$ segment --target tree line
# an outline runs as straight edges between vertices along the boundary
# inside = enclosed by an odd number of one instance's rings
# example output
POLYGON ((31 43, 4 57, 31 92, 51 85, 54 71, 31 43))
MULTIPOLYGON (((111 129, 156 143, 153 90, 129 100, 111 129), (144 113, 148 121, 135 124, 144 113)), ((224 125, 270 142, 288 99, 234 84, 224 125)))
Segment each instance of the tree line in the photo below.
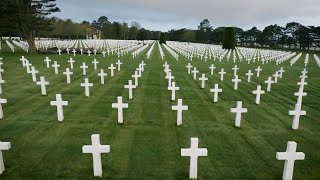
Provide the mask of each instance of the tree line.
MULTIPOLYGON (((282 27, 276 24, 267 26, 263 30, 259 30, 256 26, 248 30, 244 30, 238 27, 234 27, 235 31, 237 46, 256 47, 283 48, 294 49, 308 50, 311 48, 320 48, 320 26, 317 27, 313 26, 303 26, 302 24, 295 22, 287 23, 285 27, 282 27)), ((202 43, 222 44, 224 31, 225 31, 226 27, 220 27, 213 29, 208 19, 205 19, 199 24, 198 29, 194 30, 185 28, 176 30, 173 29, 167 32, 167 39, 173 41, 191 42, 202 43)))

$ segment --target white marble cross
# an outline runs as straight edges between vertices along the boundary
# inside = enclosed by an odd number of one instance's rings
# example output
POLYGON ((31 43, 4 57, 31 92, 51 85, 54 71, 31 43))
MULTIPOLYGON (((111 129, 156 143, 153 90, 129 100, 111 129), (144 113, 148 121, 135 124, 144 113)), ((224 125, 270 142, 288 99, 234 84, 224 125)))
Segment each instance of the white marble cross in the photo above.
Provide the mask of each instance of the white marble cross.
POLYGON ((122 124, 123 122, 123 110, 124 108, 128 108, 128 103, 123 103, 122 100, 122 96, 118 96, 117 99, 117 103, 112 103, 112 108, 114 108, 118 109, 118 123, 122 124))
POLYGON ((84 61, 81 67, 80 65, 80 68, 82 68, 83 74, 84 76, 87 75, 86 70, 88 67, 88 65, 87 67, 84 61))
POLYGON ((224 80, 224 76, 226 73, 222 67, 220 73, 219 71, 220 76, 220 80, 223 81, 224 80))
POLYGON ((105 51, 106 50, 102 51, 103 57, 105 57, 106 53, 105 51))
POLYGON ((70 75, 74 74, 72 73, 74 72, 71 72, 69 68, 66 68, 66 71, 62 73, 65 75, 66 75, 67 79, 67 82, 68 84, 71 83, 70 75))
POLYGON ((214 71, 216 68, 214 65, 215 64, 211 64, 210 68, 209 66, 210 72, 210 74, 213 75, 214 71))
POLYGON ((126 85, 123 87, 129 90, 129 99, 133 99, 132 90, 132 89, 137 88, 137 86, 132 84, 132 80, 129 80, 128 83, 128 85, 126 85))
POLYGON ((3 173, 5 170, 4 162, 3 159, 2 150, 9 150, 11 147, 11 143, 9 142, 1 142, 0 140, 0 174, 4 174, 3 173))
POLYGON ((50 63, 51 61, 47 56, 46 59, 43 61, 47 63, 46 64, 47 68, 50 68, 50 63))
POLYGON ((240 69, 236 66, 238 65, 235 65, 234 68, 232 68, 234 71, 234 76, 238 75, 237 74, 237 71, 240 69))
POLYGON ((114 75, 114 70, 117 68, 112 65, 114 64, 111 64, 110 67, 107 68, 110 70, 110 76, 113 77, 114 75))
POLYGON ((99 63, 95 58, 94 61, 92 63, 94 66, 94 70, 97 70, 97 64, 99 64, 99 63))
POLYGON ((251 77, 253 74, 251 70, 250 70, 246 73, 247 77, 247 82, 251 82, 251 77))
POLYGON ((276 71, 274 75, 273 73, 273 77, 276 79, 274 79, 274 83, 278 83, 278 79, 280 76, 278 71, 276 71))
POLYGON ((72 50, 74 51, 72 51, 75 57, 77 51, 74 49, 72 50))
POLYGON ((241 79, 238 78, 238 75, 235 75, 234 79, 232 79, 232 82, 234 82, 234 90, 237 90, 238 88, 238 83, 241 82, 241 79))
POLYGON ((57 107, 57 111, 58 121, 61 122, 64 120, 63 106, 67 106, 68 105, 68 101, 63 101, 62 99, 62 95, 60 94, 56 94, 56 101, 52 101, 50 102, 51 106, 55 106, 57 107))
POLYGON ((173 100, 174 102, 175 98, 176 91, 180 90, 180 89, 178 86, 177 88, 175 82, 172 82, 171 86, 167 88, 169 89, 168 90, 172 91, 171 96, 171 100, 173 100))
POLYGON ((89 57, 91 54, 90 48, 88 51, 87 49, 87 53, 89 57))
POLYGON ((102 68, 100 71, 100 73, 98 73, 98 76, 100 76, 101 84, 103 85, 105 82, 105 77, 107 76, 107 72, 106 74, 102 68))
POLYGON ((295 116, 293 117, 292 128, 292 129, 297 130, 299 127, 300 116, 305 115, 306 115, 306 111, 302 110, 301 109, 301 104, 296 104, 295 107, 295 109, 291 111, 289 111, 289 115, 295 116))
POLYGON ((61 65, 57 64, 57 61, 54 61, 54 64, 51 66, 54 67, 55 73, 56 74, 58 74, 58 69, 60 66, 61 65))
POLYGON ((68 48, 66 50, 68 55, 70 53, 70 49, 68 48))
POLYGON ((261 94, 265 94, 265 91, 263 90, 261 90, 261 86, 259 85, 258 85, 256 90, 252 91, 252 93, 256 95, 256 99, 255 102, 256 104, 260 104, 261 94))
POLYGON ((182 99, 178 99, 178 104, 173 106, 172 105, 172 110, 176 110, 177 112, 177 124, 178 126, 182 124, 182 111, 187 110, 188 110, 188 106, 183 106, 182 103, 182 99))
POLYGON ((260 77, 260 73, 262 70, 259 65, 256 70, 255 68, 255 70, 257 73, 257 77, 260 77))
POLYGON ((307 94, 308 93, 304 92, 304 87, 302 86, 300 86, 299 91, 294 93, 295 94, 293 95, 298 97, 297 101, 297 105, 298 104, 302 105, 302 100, 303 96, 307 96, 307 94))
POLYGON ((213 99, 214 102, 218 102, 218 93, 222 92, 222 89, 219 89, 219 85, 217 84, 216 83, 213 89, 210 89, 210 92, 214 93, 214 99, 213 97, 214 101, 213 99))
POLYGON ((0 94, 2 94, 2 84, 6 83, 5 82, 5 80, 1 79, 0 80, 0 94))
POLYGON ((236 113, 235 124, 236 127, 240 127, 241 125, 241 117, 242 113, 247 113, 247 108, 243 108, 242 105, 242 101, 237 101, 237 107, 235 108, 231 108, 231 112, 234 113, 236 113))
POLYGON ((199 139, 194 137, 192 138, 191 139, 191 147, 186 149, 187 148, 182 148, 181 151, 181 156, 189 156, 190 158, 189 176, 190 179, 197 179, 197 175, 198 157, 201 156, 208 156, 208 152, 207 148, 200 148, 198 147, 199 143, 199 139))
POLYGON ((168 79, 168 87, 171 87, 172 81, 172 80, 176 78, 170 74, 172 73, 170 71, 166 74, 168 75, 164 78, 168 79))
POLYGON ((37 81, 37 79, 36 75, 39 71, 36 70, 34 66, 32 66, 31 69, 30 73, 32 74, 32 81, 35 82, 37 81))
POLYGON ((61 49, 59 49, 57 50, 59 55, 61 55, 61 49))
POLYGON ((3 104, 7 103, 7 99, 1 99, 0 97, 0 119, 3 119, 4 115, 3 116, 3 111, 2 104, 3 104))
POLYGON ((90 92, 89 88, 93 86, 93 83, 89 83, 89 79, 87 78, 85 78, 84 81, 84 83, 81 83, 81 86, 85 88, 85 96, 88 97, 90 96, 90 92))
POLYGON ((196 68, 195 66, 194 69, 190 72, 194 74, 193 75, 194 80, 196 80, 197 73, 199 73, 199 72, 196 68))
POLYGON ((191 68, 193 67, 189 62, 188 65, 186 67, 188 70, 188 74, 192 73, 191 72, 191 68))
POLYGON ((47 95, 46 90, 46 85, 49 85, 49 82, 47 81, 45 81, 45 77, 43 76, 41 76, 40 79, 40 81, 36 82, 36 84, 41 86, 41 91, 43 96, 46 96, 47 95))
POLYGON ((280 70, 278 70, 280 78, 284 77, 283 76, 283 74, 285 71, 283 67, 281 67, 280 70))
POLYGON ((272 77, 268 77, 268 80, 264 82, 267 84, 267 92, 270 92, 271 90, 271 86, 274 82, 272 79, 272 77))
POLYGON ((276 158, 279 160, 285 160, 285 164, 284 166, 282 179, 285 180, 292 180, 293 176, 294 166, 294 162, 297 160, 304 160, 305 158, 305 154, 302 152, 296 152, 297 144, 296 142, 292 141, 288 141, 287 143, 287 147, 286 152, 277 152, 276 154, 276 158))
POLYGON ((201 88, 204 89, 205 87, 205 81, 209 79, 205 77, 205 74, 201 74, 203 75, 198 79, 201 81, 201 88))
POLYGON ((22 57, 20 60, 22 63, 23 67, 25 67, 25 64, 27 59, 23 56, 22 57))
POLYGON ((75 62, 71 57, 68 61, 70 64, 70 69, 73 69, 73 63, 75 62))
POLYGON ((139 79, 138 78, 140 77, 137 70, 136 72, 135 70, 135 74, 131 76, 134 78, 135 82, 135 86, 139 87, 138 86, 138 83, 139 79))
POLYGON ((121 69, 121 65, 123 64, 119 59, 116 64, 117 66, 117 70, 120 71, 121 69))
POLYGON ((93 145, 84 145, 82 148, 82 152, 85 153, 91 153, 93 158, 93 164, 94 176, 97 176, 102 177, 102 167, 101 154, 104 153, 109 153, 110 151, 110 145, 101 145, 100 142, 100 135, 98 134, 92 134, 91 138, 92 144, 93 145))

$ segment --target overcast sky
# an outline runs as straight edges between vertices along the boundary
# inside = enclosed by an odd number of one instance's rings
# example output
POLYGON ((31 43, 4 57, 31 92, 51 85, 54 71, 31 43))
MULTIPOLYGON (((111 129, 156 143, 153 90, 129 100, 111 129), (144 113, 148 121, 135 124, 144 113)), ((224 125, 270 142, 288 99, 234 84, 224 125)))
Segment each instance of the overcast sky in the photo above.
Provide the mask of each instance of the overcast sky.
POLYGON ((69 18, 76 22, 80 22, 84 20, 91 21, 96 20, 101 16, 107 16, 110 21, 128 22, 137 21, 146 29, 154 30, 167 31, 171 29, 176 29, 185 28, 196 29, 199 24, 203 19, 208 18, 213 28, 221 26, 235 26, 240 27, 246 30, 256 25, 261 30, 267 25, 276 24, 283 26, 288 22, 294 21, 306 25, 320 26, 320 0, 218 0, 128 0, 57 0, 57 5, 62 11, 53 15, 64 19, 69 18))

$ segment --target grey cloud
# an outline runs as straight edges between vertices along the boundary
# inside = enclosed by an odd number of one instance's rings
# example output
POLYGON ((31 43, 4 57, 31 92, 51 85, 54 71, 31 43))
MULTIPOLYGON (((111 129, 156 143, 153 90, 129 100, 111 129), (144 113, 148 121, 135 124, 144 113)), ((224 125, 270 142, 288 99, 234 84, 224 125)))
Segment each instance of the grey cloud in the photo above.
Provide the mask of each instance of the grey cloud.
POLYGON ((208 18, 214 27, 221 26, 237 26, 246 29, 255 26, 262 28, 266 25, 273 24, 278 24, 283 25, 290 21, 298 21, 303 24, 312 25, 320 25, 320 14, 318 9, 320 6, 320 1, 318 0, 229 0, 139 0, 57 0, 58 6, 62 9, 62 13, 56 15, 64 18, 69 17, 77 21, 84 20, 92 20, 104 15, 113 21, 128 21, 126 22, 136 21, 140 22, 144 27, 156 30, 168 30, 174 28, 197 28, 197 26, 203 18, 208 18))

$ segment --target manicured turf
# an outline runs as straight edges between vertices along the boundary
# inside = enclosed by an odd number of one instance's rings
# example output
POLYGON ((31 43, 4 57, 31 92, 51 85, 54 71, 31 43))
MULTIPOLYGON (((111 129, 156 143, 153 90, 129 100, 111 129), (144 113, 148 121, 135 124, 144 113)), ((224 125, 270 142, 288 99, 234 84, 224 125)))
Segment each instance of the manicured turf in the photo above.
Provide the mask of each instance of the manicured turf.
POLYGON ((163 48, 166 60, 170 65, 177 84, 180 88, 176 98, 182 98, 184 104, 189 106, 189 111, 183 112, 183 126, 176 127, 176 111, 171 111, 171 106, 177 103, 170 101, 171 93, 167 89, 167 83, 157 45, 156 45, 149 61, 145 59, 146 50, 134 60, 130 54, 120 58, 123 62, 121 73, 117 71, 112 79, 109 75, 108 66, 119 59, 114 55, 104 58, 100 55, 95 58, 100 62, 95 72, 91 63, 95 56, 77 55, 74 73, 71 84, 66 84, 66 78, 61 72, 70 64, 66 62, 73 55, 49 55, 51 59, 60 62, 59 75, 54 75, 53 68, 47 69, 43 61, 47 55, 28 55, 24 53, 2 53, 4 72, 2 76, 6 82, 3 86, 2 98, 8 99, 8 103, 3 105, 5 118, 0 121, 0 141, 11 141, 12 148, 8 151, 3 151, 6 169, 0 179, 19 179, 23 178, 40 179, 64 178, 93 179, 92 158, 91 154, 82 154, 82 146, 91 144, 91 134, 99 133, 102 144, 111 145, 111 153, 102 155, 103 169, 103 178, 110 179, 188 179, 189 171, 189 157, 180 157, 180 148, 190 148, 190 137, 198 137, 200 141, 199 147, 208 147, 208 157, 200 157, 198 167, 198 179, 281 179, 284 162, 276 160, 276 152, 282 152, 286 150, 287 141, 296 141, 298 145, 297 150, 306 154, 305 161, 295 161, 294 179, 317 179, 320 175, 320 123, 319 119, 320 101, 320 71, 311 55, 308 67, 308 85, 304 88, 308 95, 303 100, 303 109, 307 111, 307 116, 301 117, 299 130, 291 130, 292 117, 287 112, 294 109, 296 98, 293 93, 298 91, 297 83, 303 66, 304 56, 291 68, 288 61, 282 65, 286 71, 278 84, 272 86, 272 91, 262 96, 261 105, 254 105, 255 96, 251 93, 259 83, 266 90, 265 80, 281 67, 271 63, 264 65, 257 63, 248 65, 244 62, 238 64, 241 81, 238 91, 233 91, 233 82, 232 61, 220 63, 212 60, 205 62, 195 58, 192 64, 209 77, 205 89, 200 89, 200 81, 194 81, 192 75, 188 75, 185 67, 189 61, 181 55, 178 62, 163 48), (37 75, 45 76, 51 84, 47 87, 48 96, 41 96, 40 87, 32 82, 31 75, 26 73, 19 60, 23 54, 41 72, 37 75), (128 90, 123 88, 142 60, 146 62, 145 71, 140 79, 138 88, 134 90, 133 100, 128 101, 128 90), (56 93, 61 93, 64 100, 69 101, 69 106, 64 108, 65 119, 62 123, 57 121, 56 108, 50 105, 50 101, 55 99, 56 93), (237 99, 243 101, 244 107, 248 108, 248 113, 243 115, 241 128, 234 128, 235 114, 230 113, 230 108, 235 107, 237 99), (123 96, 125 102, 129 102, 129 109, 124 109, 124 125, 117 124, 117 110, 110 107, 115 102, 117 96, 123 96), (91 89, 91 98, 84 97, 84 88, 79 85, 83 81, 82 70, 78 67, 85 61, 89 67, 87 78, 95 84, 91 89), (249 69, 254 70, 260 64, 263 70, 260 78, 252 77, 252 83, 247 83, 245 74, 249 69), (223 90, 219 95, 219 102, 214 104, 209 90, 215 83, 219 83, 223 90), (106 85, 100 85, 100 78, 96 75, 101 67, 107 71, 106 85), (218 71, 223 67, 227 72, 224 82, 220 82, 218 71), (214 77, 209 75, 209 66, 212 62, 217 68, 214 77))

